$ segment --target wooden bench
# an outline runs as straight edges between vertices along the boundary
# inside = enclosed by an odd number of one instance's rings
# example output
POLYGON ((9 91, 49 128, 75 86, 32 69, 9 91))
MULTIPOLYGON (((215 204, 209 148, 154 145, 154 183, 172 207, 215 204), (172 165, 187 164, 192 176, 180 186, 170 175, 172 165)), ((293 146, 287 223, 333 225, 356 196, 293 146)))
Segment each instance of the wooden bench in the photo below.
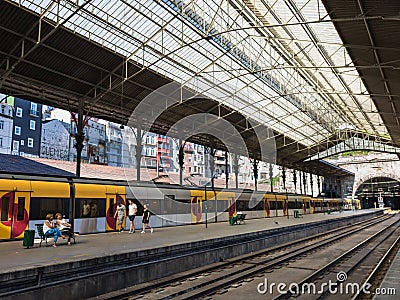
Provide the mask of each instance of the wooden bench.
MULTIPOLYGON (((37 226, 37 231, 40 238, 40 242, 39 247, 40 245, 40 248, 43 241, 47 244, 45 245, 48 246, 48 242, 47 239, 49 238, 53 238, 54 236, 53 234, 46 236, 43 231, 43 224, 35 224, 36 228, 37 226)), ((76 244, 75 236, 74 235, 71 237, 73 240, 74 244, 76 244)), ((64 231, 61 231, 63 235, 67 235, 68 234, 64 231)))

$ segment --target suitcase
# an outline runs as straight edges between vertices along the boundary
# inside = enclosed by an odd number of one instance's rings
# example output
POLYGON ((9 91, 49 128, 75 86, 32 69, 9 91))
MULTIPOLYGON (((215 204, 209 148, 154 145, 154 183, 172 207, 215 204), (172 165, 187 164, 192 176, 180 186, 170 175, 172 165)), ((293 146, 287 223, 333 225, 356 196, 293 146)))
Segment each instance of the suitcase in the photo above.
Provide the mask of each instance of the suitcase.
POLYGON ((34 243, 35 230, 26 230, 24 231, 23 246, 28 248, 30 247, 33 247, 34 243))

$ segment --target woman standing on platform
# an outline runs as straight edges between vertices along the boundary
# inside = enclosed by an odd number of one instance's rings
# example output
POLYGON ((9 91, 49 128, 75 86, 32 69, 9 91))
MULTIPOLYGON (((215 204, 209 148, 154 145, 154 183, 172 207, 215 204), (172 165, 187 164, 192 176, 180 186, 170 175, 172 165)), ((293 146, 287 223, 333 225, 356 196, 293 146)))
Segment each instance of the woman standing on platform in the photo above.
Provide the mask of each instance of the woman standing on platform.
MULTIPOLYGON (((119 202, 114 215, 114 218, 117 218, 117 223, 119 226, 120 227, 119 232, 120 234, 123 230, 124 232, 124 222, 125 218, 126 210, 125 204, 124 206, 122 202, 119 202)), ((117 231, 117 228, 116 229, 117 231)))
POLYGON ((53 218, 53 214, 50 213, 46 215, 46 219, 43 226, 43 232, 46 237, 50 237, 53 233, 54 237, 54 242, 52 246, 55 247, 57 247, 56 243, 59 237, 65 238, 59 229, 55 227, 54 219, 53 218))
POLYGON ((153 229, 149 224, 150 215, 150 211, 148 210, 147 205, 144 205, 144 209, 142 219, 142 232, 140 233, 144 234, 146 228, 149 228, 151 233, 153 233, 153 229))

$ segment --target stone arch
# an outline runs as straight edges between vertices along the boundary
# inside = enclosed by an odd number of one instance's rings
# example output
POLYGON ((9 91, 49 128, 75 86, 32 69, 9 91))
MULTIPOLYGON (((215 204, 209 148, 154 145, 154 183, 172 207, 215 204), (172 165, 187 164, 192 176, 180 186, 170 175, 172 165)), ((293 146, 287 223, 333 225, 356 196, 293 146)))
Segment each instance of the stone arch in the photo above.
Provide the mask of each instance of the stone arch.
POLYGON ((375 172, 362 177, 356 179, 354 183, 353 188, 352 196, 354 197, 355 194, 359 187, 365 182, 371 179, 376 178, 385 177, 390 178, 396 180, 400 182, 400 176, 394 173, 395 172, 390 172, 378 171, 380 172, 375 172))

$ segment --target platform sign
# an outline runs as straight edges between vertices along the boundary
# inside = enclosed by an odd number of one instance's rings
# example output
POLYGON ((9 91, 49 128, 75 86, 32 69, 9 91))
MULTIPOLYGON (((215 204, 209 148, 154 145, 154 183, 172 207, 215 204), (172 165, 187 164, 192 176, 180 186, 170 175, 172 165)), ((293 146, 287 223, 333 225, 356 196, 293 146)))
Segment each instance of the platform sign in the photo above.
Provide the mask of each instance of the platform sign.
POLYGON ((380 195, 378 198, 379 209, 380 208, 384 208, 384 204, 383 197, 380 195))

